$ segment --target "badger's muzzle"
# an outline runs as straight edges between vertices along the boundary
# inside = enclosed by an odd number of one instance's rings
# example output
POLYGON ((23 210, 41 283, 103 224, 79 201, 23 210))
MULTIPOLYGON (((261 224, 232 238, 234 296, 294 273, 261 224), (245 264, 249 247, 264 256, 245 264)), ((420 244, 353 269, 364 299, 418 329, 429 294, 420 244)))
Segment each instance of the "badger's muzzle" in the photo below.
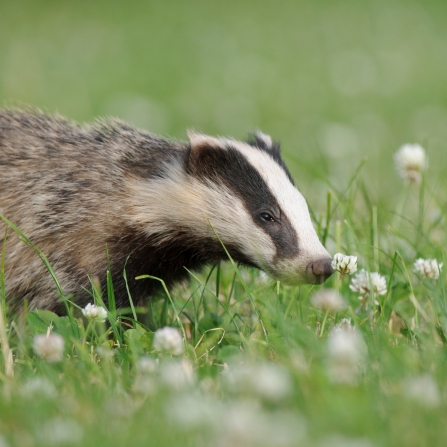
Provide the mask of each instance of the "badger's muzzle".
POLYGON ((321 284, 325 282, 334 272, 334 271, 331 265, 332 262, 332 258, 327 258, 323 259, 319 259, 308 264, 306 271, 309 282, 313 284, 321 284))

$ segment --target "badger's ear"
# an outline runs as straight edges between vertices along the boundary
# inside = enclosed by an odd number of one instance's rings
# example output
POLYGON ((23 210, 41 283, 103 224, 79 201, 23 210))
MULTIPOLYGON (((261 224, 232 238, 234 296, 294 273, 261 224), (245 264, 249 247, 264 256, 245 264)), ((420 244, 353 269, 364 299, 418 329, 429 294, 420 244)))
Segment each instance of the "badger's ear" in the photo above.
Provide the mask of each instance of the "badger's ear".
POLYGON ((199 173, 205 174, 211 167, 216 162, 215 157, 220 158, 222 155, 222 150, 225 150, 225 146, 223 142, 217 138, 189 130, 187 132, 191 147, 187 165, 190 172, 198 174, 199 173))
POLYGON ((265 134, 259 130, 253 132, 253 133, 248 141, 249 144, 260 149, 267 151, 275 152, 279 154, 280 150, 280 145, 272 139, 269 135, 265 134))
POLYGON ((273 147, 273 141, 270 135, 268 135, 259 130, 258 130, 254 132, 254 137, 259 146, 260 145, 264 146, 270 149, 273 147))
POLYGON ((203 147, 213 148, 224 148, 220 140, 214 137, 199 133, 192 130, 188 130, 187 133, 190 143, 192 151, 198 150, 203 147))

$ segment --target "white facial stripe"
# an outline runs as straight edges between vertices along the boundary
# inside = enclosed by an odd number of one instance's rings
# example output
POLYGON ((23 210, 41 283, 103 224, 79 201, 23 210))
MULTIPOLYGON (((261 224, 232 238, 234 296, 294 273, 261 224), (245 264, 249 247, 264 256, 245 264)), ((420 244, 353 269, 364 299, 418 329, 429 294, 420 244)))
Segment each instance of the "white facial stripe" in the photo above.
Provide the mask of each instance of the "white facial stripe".
POLYGON ((205 237, 216 238, 209 221, 224 245, 237 245, 246 257, 261 268, 268 271, 277 249, 267 234, 255 225, 241 200, 228 189, 221 185, 217 185, 211 182, 205 184, 194 178, 185 174, 179 166, 169 166, 167 178, 147 180, 136 179, 130 183, 130 213, 128 217, 129 222, 137 223, 139 227, 146 228, 149 234, 159 233, 166 234, 165 240, 169 240, 171 231, 176 228, 183 228, 188 227, 198 238, 205 237))
MULTIPOLYGON (((237 141, 227 140, 227 143, 241 152, 246 158, 258 171, 281 207, 282 211, 288 218, 298 237, 299 251, 298 257, 301 269, 310 262, 317 259, 330 257, 330 256, 319 240, 311 221, 307 204, 303 196, 289 180, 283 169, 273 160, 269 154, 264 151, 254 148, 252 146, 237 141)), ((280 260, 279 262, 286 271, 292 268, 296 271, 297 267, 297 259, 292 260, 280 260)))

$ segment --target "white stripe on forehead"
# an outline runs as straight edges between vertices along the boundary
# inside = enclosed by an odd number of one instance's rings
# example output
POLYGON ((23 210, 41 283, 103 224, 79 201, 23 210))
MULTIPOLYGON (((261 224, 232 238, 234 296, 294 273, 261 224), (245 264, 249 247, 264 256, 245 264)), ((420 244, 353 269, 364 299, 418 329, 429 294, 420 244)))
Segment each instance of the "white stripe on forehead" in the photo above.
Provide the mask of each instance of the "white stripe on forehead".
POLYGON ((308 216, 308 210, 306 202, 302 195, 290 181, 282 167, 269 155, 267 151, 255 148, 247 144, 236 141, 228 141, 226 142, 239 151, 259 173, 274 196, 283 211, 290 220, 294 228, 296 228, 296 224, 304 219, 303 213, 308 216))
POLYGON ((310 257, 314 258, 320 254, 325 257, 326 252, 319 241, 311 221, 308 207, 306 201, 302 195, 290 181, 284 170, 266 151, 255 148, 247 144, 238 141, 230 140, 226 140, 225 143, 238 150, 259 173, 276 199, 282 211, 289 220, 298 237, 300 256, 310 257))

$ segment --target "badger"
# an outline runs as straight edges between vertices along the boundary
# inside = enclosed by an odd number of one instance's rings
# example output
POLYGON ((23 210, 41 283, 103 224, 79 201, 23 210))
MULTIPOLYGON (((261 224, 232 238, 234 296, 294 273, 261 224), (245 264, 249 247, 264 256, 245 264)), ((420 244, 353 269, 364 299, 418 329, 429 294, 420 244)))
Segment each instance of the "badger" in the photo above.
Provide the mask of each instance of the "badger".
MULTIPOLYGON (((82 307, 92 299, 88 292, 91 277, 98 277, 104 283, 108 268, 113 276, 116 306, 128 307, 129 300, 123 273, 124 267, 132 300, 143 304, 157 292, 161 282, 154 280, 136 280, 137 276, 146 274, 162 279, 168 287, 187 277, 188 271, 231 258, 236 262, 261 269, 274 278, 287 284, 321 283, 332 274, 331 257, 319 240, 313 226, 306 201, 296 187, 280 155, 280 146, 270 136, 257 132, 246 142, 188 131, 189 142, 169 140, 135 128, 119 120, 99 120, 92 125, 79 126, 59 116, 51 116, 39 111, 0 109, 0 214, 17 226, 48 259, 64 293, 82 307)), ((13 230, 6 232, 4 275, 8 306, 18 308, 27 300, 29 309, 47 309, 62 315, 64 307, 51 276, 39 257, 13 230)), ((0 237, 4 237, 7 227, 6 222, 0 218, 0 237)))

